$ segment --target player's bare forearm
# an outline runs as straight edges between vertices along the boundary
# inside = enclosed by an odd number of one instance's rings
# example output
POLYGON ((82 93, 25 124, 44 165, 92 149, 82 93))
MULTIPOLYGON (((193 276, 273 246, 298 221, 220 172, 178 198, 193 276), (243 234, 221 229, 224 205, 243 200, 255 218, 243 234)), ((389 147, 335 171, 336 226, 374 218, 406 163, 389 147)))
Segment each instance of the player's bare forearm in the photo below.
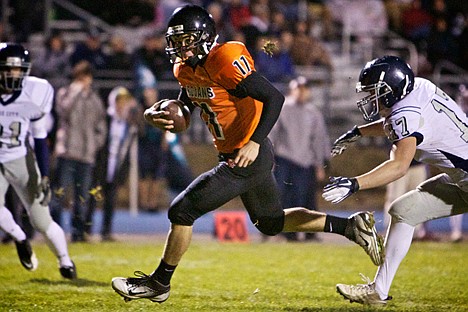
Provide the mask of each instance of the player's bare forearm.
POLYGON ((383 186, 400 178, 406 173, 407 169, 400 163, 396 162, 392 160, 388 160, 376 167, 370 171, 362 175, 356 177, 357 181, 358 181, 360 190, 369 189, 378 187, 383 186))
POLYGON ((405 175, 414 157, 416 149, 416 138, 412 137, 408 137, 395 143, 392 147, 390 154, 390 159, 386 161, 367 173, 357 177, 358 182, 361 190, 382 186, 394 181, 405 175))

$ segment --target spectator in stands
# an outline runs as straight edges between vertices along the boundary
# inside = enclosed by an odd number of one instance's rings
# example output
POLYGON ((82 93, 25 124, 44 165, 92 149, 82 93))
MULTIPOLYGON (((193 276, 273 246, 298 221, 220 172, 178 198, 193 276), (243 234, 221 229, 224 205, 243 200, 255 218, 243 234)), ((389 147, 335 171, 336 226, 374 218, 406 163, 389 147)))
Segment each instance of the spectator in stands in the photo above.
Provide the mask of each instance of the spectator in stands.
POLYGON ((125 40, 126 39, 119 35, 113 35, 109 41, 109 45, 110 51, 107 56, 107 63, 106 65, 108 69, 125 70, 131 71, 133 68, 133 61, 132 57, 127 48, 127 44, 125 40))
POLYGON ((448 9, 447 4, 445 0, 432 0, 428 12, 435 18, 444 16, 445 18, 446 16, 448 23, 450 19, 451 19, 449 10, 448 9))
POLYGON ((107 59, 106 55, 103 51, 102 46, 101 35, 98 30, 94 28, 90 28, 87 34, 86 39, 82 42, 77 43, 70 57, 70 62, 73 67, 81 61, 85 60, 91 64, 93 68, 97 70, 101 69, 105 69, 107 65, 107 59))
POLYGON ((424 45, 430 33, 432 25, 432 18, 430 14, 423 8, 421 0, 413 0, 409 8, 405 9, 401 14, 402 30, 404 36, 408 39, 415 43, 418 49, 421 49, 424 45))
POLYGON ((56 32, 46 39, 45 46, 39 55, 36 56, 36 60, 34 65, 32 68, 32 73, 36 76, 46 79, 51 83, 55 91, 69 83, 68 78, 71 72, 71 68, 69 60, 70 54, 68 50, 62 34, 61 32, 56 32))
POLYGON ((265 36, 268 32, 270 21, 270 8, 266 4, 258 3, 252 3, 251 6, 251 15, 249 20, 241 27, 241 31, 242 31, 245 37, 245 44, 248 50, 253 51, 257 48, 257 43, 261 36, 265 36))
MULTIPOLYGON (((114 211, 116 203, 118 187, 127 180, 129 167, 128 164, 130 147, 136 142, 138 135, 138 129, 142 126, 143 122, 141 116, 142 110, 129 90, 124 87, 119 86, 114 88, 110 93, 108 97, 108 106, 107 110, 108 120, 108 134, 104 151, 105 157, 105 161, 102 165, 106 169, 104 183, 102 186, 103 194, 103 215, 101 231, 101 237, 102 241, 114 241, 112 234, 112 223, 114 211)), ((93 220, 95 205, 90 205, 86 217, 87 224, 91 225, 93 220)))
POLYGON ((294 77, 294 68, 289 49, 289 44, 291 40, 290 32, 283 32, 280 38, 269 36, 264 36, 258 39, 256 50, 253 53, 253 57, 255 61, 257 71, 264 76, 270 81, 274 83, 277 82, 288 82, 294 77))
POLYGON ((107 134, 107 130, 105 108, 99 95, 92 88, 93 78, 92 65, 86 61, 81 61, 74 66, 72 71, 73 79, 69 85, 58 90, 56 98, 56 106, 58 127, 55 148, 55 154, 57 161, 57 184, 54 188, 54 194, 51 205, 55 221, 61 225, 61 212, 67 205, 66 200, 73 191, 72 234, 72 242, 86 241, 84 234, 85 227, 84 220, 84 210, 87 205, 97 151, 104 145, 107 134))
POLYGON ((385 0, 384 3, 386 12, 388 16, 389 28, 390 29, 397 33, 402 33, 402 12, 409 8, 411 4, 412 0, 385 0))
POLYGON ((226 42, 232 40, 234 29, 228 17, 224 14, 224 10, 223 6, 220 2, 214 1, 207 6, 207 11, 211 14, 214 21, 215 21, 215 25, 218 35, 218 42, 223 43, 221 42, 226 42))
MULTIPOLYGON (((275 154, 275 175, 280 191, 283 207, 305 207, 312 210, 317 210, 316 195, 318 181, 323 181, 326 177, 324 167, 330 157, 330 141, 324 118, 320 110, 315 107, 311 100, 311 84, 305 77, 300 76, 289 83, 289 92, 278 120, 270 133, 269 137, 274 146, 275 154)), ((298 233, 283 233, 288 241, 298 241, 298 233)), ((306 233, 305 240, 316 239, 315 233, 306 233)))
POLYGON ((310 33, 310 23, 307 21, 298 21, 295 25, 295 32, 294 32, 292 45, 290 51, 294 65, 307 66, 324 66, 331 69, 332 65, 331 56, 319 39, 313 37, 310 33))
POLYGON ((281 9, 282 8, 273 8, 275 9, 271 10, 270 21, 268 29, 268 33, 277 37, 280 37, 282 32, 291 30, 290 20, 288 22, 284 13, 281 9))
POLYGON ((381 0, 329 0, 327 3, 333 15, 334 20, 343 26, 344 30, 348 32, 357 39, 375 36, 380 36, 388 30, 388 22, 387 15, 384 4, 381 0))
POLYGON ((434 69, 437 63, 443 60, 448 60, 454 63, 458 60, 458 47, 457 42, 449 30, 448 27, 447 21, 445 16, 442 15, 435 17, 433 25, 429 34, 427 38, 427 58, 434 69))
POLYGON ((226 14, 231 23, 233 27, 236 31, 240 31, 249 21, 251 17, 250 7, 242 0, 232 0, 226 5, 225 10, 226 14))
MULTIPOLYGON (((141 77, 141 71, 139 74, 138 71, 149 70, 156 80, 161 81, 170 80, 174 80, 171 65, 167 58, 165 51, 166 43, 165 36, 165 32, 158 30, 151 30, 145 35, 142 46, 137 49, 134 54, 134 67, 137 77, 141 77)), ((142 85, 137 82, 137 85, 142 85)))

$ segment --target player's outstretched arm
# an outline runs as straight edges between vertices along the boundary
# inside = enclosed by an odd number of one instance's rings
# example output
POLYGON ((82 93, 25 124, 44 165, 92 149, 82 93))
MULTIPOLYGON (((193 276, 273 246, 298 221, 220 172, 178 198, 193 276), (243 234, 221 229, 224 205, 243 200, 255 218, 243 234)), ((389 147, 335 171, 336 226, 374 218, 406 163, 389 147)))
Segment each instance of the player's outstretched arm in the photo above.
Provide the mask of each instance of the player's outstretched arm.
POLYGON ((326 200, 336 204, 344 200, 361 189, 363 190, 377 187, 385 185, 398 179, 405 175, 416 152, 416 137, 410 136, 397 142, 395 142, 390 153, 390 158, 370 171, 361 175, 352 178, 342 177, 332 177, 329 184, 324 187, 322 197, 326 200))
POLYGON ((355 126, 350 130, 341 136, 334 142, 332 147, 331 156, 334 157, 343 153, 350 145, 356 141, 361 137, 373 137, 386 136, 383 127, 383 118, 374 122, 359 126, 355 126))
POLYGON ((339 137, 333 144, 331 152, 331 156, 334 157, 341 154, 347 149, 349 145, 358 140, 362 135, 358 127, 354 126, 353 128, 344 134, 339 137))

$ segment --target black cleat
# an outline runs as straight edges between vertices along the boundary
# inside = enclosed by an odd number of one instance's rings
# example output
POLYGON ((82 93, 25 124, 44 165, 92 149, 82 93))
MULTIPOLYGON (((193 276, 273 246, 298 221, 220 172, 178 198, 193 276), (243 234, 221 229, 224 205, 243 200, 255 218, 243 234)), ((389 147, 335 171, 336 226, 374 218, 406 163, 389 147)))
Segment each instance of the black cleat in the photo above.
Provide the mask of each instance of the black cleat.
POLYGON ((64 278, 72 280, 77 279, 77 276, 76 267, 73 261, 72 262, 72 266, 68 266, 60 267, 60 269, 59 269, 61 274, 64 278))
POLYGON ((31 247, 30 242, 26 239, 20 242, 15 241, 15 243, 18 255, 19 258, 21 263, 27 270, 32 271, 36 270, 38 266, 38 261, 36 256, 31 247))

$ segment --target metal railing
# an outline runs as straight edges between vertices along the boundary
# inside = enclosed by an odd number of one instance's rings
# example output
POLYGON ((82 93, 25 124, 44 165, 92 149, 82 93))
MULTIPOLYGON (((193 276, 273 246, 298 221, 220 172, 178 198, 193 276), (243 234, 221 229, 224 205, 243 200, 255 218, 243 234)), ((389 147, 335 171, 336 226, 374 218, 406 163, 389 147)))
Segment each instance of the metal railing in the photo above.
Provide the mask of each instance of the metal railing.
POLYGON ((92 26, 101 31, 107 33, 111 33, 114 28, 110 25, 101 19, 81 8, 69 1, 65 0, 45 0, 44 7, 45 5, 44 24, 44 35, 48 36, 53 29, 81 31, 85 31, 88 26, 92 26), (52 20, 48 13, 53 11, 54 6, 60 7, 66 10, 70 13, 76 16, 79 20, 52 20))
POLYGON ((451 62, 446 60, 443 60, 438 62, 434 68, 432 77, 433 81, 436 85, 455 84, 468 84, 468 72, 462 68, 456 65, 451 62))

